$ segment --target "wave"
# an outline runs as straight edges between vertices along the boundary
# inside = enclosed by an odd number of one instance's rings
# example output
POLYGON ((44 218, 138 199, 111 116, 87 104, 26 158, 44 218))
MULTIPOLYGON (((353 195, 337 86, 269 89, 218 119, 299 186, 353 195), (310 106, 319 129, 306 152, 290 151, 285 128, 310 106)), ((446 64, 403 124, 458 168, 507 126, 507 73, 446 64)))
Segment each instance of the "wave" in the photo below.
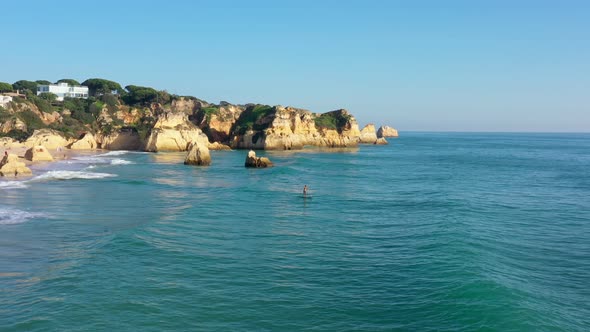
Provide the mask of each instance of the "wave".
POLYGON ((43 217, 47 217, 47 215, 43 213, 22 211, 23 210, 0 208, 0 225, 5 225, 18 224, 23 223, 31 219, 39 218, 43 217))
POLYGON ((133 162, 127 160, 121 159, 114 159, 109 163, 112 165, 126 165, 133 164, 133 162))
POLYGON ((123 155, 129 153, 129 151, 121 150, 117 150, 119 151, 112 151, 102 154, 101 154, 97 156, 103 157, 114 156, 118 156, 123 155))
POLYGON ((29 187, 27 186, 25 181, 0 181, 0 189, 21 189, 29 187))
POLYGON ((116 176, 115 174, 103 173, 98 173, 79 171, 51 171, 35 177, 29 181, 57 180, 83 179, 98 179, 112 177, 116 176))

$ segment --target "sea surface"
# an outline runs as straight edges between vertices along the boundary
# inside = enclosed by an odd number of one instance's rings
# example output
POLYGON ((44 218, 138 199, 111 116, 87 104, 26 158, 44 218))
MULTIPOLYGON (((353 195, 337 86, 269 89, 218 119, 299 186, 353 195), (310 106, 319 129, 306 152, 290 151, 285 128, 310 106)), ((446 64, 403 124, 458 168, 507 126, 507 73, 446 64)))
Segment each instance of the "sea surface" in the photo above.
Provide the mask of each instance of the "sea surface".
POLYGON ((386 146, 362 146, 352 149, 257 152, 274 160, 276 168, 247 170, 243 165, 247 151, 212 152, 213 164, 209 167, 183 166, 184 153, 103 152, 33 167, 34 177, 24 181, 0 180, 0 331, 501 331, 590 331, 590 134, 530 134, 406 133, 386 146), (309 185, 312 198, 302 198, 303 185, 309 185))

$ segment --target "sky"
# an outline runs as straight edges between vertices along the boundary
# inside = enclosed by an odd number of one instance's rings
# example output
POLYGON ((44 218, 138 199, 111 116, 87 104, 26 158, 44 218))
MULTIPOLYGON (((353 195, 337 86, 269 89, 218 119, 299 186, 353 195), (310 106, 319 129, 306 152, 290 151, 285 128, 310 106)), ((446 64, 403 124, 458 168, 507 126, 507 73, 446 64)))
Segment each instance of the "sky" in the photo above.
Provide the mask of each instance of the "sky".
POLYGON ((258 103, 299 107, 320 113, 345 107, 354 114, 360 124, 390 125, 401 131, 499 131, 590 132, 590 1, 452 1, 305 1, 174 1, 31 1, 4 1, 1 6, 0 81, 12 83, 18 80, 45 80, 103 78, 116 81, 123 85, 143 85, 181 95, 192 95, 210 102, 258 103))

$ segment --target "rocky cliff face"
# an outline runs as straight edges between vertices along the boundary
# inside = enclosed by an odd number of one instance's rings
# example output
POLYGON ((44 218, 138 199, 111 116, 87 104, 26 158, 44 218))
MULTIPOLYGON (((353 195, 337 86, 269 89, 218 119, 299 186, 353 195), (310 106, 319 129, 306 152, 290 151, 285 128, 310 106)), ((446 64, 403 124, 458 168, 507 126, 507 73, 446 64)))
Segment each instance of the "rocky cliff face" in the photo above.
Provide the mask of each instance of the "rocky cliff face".
POLYGON ((98 148, 98 144, 94 136, 90 133, 86 133, 85 135, 78 140, 70 145, 69 148, 73 150, 85 150, 94 149, 98 148))
POLYGON ((54 111, 50 113, 41 112, 37 106, 29 101, 25 101, 17 102, 11 102, 4 106, 5 115, 9 116, 4 122, 0 122, 0 133, 6 134, 12 131, 16 131, 27 132, 28 128, 27 124, 20 118, 37 118, 45 125, 50 125, 56 123, 61 123, 63 119, 59 113, 54 111))
POLYGON ((198 111, 203 107, 209 105, 204 102, 200 100, 193 98, 179 97, 181 98, 176 99, 171 102, 171 111, 176 112, 182 112, 191 115, 198 111))
POLYGON ((223 143, 225 144, 229 143, 233 126, 237 121, 245 108, 237 105, 225 104, 218 106, 208 106, 200 109, 194 118, 197 125, 206 133, 210 140, 210 141, 223 143))
POLYGON ((38 130, 35 130, 31 136, 24 142, 24 145, 29 148, 35 146, 42 145, 48 149, 56 149, 59 147, 65 147, 71 143, 71 142, 64 137, 60 132, 54 130, 48 129, 42 129, 38 130))
POLYGON ((126 128, 112 132, 108 134, 97 134, 95 138, 97 143, 100 148, 110 150, 131 150, 129 151, 141 150, 143 146, 143 142, 140 137, 140 136, 136 130, 126 128))
POLYGON ((188 120, 187 114, 179 112, 163 112, 158 118, 146 142, 145 151, 157 152, 160 151, 187 151, 191 143, 200 143, 208 146, 209 142, 207 137, 201 130, 188 120))
POLYGON ((12 118, 0 125, 0 133, 8 133, 13 130, 25 132, 27 131, 27 127, 25 123, 21 120, 17 118, 12 118))
POLYGON ((358 145, 360 135, 358 125, 353 116, 345 110, 339 110, 321 114, 315 114, 306 110, 280 106, 261 108, 259 104, 252 108, 246 109, 233 125, 231 146, 234 148, 245 149, 289 150, 302 148, 307 145, 325 147, 349 147, 358 145))

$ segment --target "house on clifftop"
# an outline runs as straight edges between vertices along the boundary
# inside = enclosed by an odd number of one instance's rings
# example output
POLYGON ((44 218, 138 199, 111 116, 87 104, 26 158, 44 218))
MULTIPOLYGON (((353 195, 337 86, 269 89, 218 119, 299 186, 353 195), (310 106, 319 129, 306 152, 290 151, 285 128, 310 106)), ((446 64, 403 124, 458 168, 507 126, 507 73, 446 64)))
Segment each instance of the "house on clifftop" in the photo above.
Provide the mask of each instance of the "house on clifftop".
POLYGON ((88 91, 89 91, 87 86, 70 86, 68 83, 62 82, 61 83, 45 85, 38 85, 37 90, 37 95, 44 93, 52 93, 57 95, 57 101, 63 101, 65 97, 76 98, 88 98, 88 91))

